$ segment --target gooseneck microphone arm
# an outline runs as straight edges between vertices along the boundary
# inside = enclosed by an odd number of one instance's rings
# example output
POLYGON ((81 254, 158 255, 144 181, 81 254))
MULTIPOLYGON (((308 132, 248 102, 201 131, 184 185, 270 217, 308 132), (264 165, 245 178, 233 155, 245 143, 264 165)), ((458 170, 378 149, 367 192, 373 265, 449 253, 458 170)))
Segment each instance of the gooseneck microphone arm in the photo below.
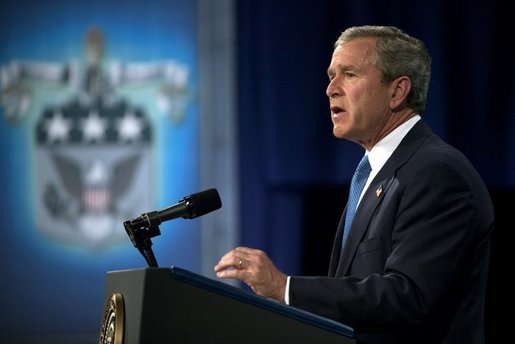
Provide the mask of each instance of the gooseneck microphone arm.
POLYGON ((192 219, 203 215, 218 209, 222 206, 220 198, 216 189, 209 189, 204 191, 187 196, 176 204, 161 210, 144 213, 138 217, 124 222, 124 227, 128 235, 134 246, 138 249, 145 259, 150 267, 158 267, 158 265, 151 247, 152 245, 151 238, 161 234, 159 226, 162 222, 181 217, 187 219, 192 219))

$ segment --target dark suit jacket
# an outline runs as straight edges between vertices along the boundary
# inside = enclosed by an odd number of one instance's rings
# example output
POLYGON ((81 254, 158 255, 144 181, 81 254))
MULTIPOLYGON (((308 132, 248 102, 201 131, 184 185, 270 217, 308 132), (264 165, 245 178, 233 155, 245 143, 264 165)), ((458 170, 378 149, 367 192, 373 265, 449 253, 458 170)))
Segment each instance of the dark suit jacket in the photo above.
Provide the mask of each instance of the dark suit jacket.
POLYGON ((369 186, 356 213, 343 251, 340 256, 344 214, 338 228, 327 277, 292 277, 290 281, 290 305, 339 321, 354 327, 359 341, 369 343, 469 343, 484 343, 484 307, 489 258, 490 235, 494 225, 493 207, 487 189, 475 170, 463 155, 436 136, 421 119, 409 132, 369 186))

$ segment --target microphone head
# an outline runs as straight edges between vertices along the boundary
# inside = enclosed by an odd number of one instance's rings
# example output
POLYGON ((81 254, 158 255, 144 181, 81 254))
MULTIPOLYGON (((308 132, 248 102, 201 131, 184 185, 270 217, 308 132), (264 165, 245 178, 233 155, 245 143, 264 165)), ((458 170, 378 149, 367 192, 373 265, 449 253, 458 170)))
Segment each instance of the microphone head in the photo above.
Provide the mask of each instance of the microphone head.
POLYGON ((187 219, 192 219, 201 216, 218 209, 222 206, 221 200, 217 190, 213 188, 211 189, 205 190, 191 195, 184 198, 184 202, 186 203, 188 210, 187 214, 183 217, 187 219))

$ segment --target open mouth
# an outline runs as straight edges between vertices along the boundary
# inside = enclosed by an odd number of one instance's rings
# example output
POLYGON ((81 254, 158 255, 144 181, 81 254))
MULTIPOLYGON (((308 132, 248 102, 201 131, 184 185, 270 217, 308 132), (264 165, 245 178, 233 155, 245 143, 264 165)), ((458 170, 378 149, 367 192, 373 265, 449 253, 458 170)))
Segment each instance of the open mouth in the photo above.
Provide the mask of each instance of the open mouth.
POLYGON ((338 117, 342 115, 346 111, 343 108, 335 106, 334 106, 330 108, 333 117, 338 117))

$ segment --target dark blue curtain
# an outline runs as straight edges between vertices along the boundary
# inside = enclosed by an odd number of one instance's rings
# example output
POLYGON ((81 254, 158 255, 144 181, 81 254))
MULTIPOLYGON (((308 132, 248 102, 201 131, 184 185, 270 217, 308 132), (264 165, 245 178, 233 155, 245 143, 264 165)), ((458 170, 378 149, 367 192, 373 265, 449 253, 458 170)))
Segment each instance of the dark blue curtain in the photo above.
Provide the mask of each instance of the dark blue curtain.
POLYGON ((325 274, 333 238, 339 218, 347 199, 348 182, 363 150, 358 145, 334 138, 325 91, 327 83, 326 71, 332 52, 332 46, 339 33, 349 26, 368 24, 395 25, 425 42, 433 58, 431 82, 427 108, 423 116, 436 133, 463 152, 475 166, 487 184, 494 200, 498 225, 495 233, 489 289, 488 320, 488 340, 493 344, 505 325, 497 314, 500 304, 513 303, 512 288, 500 275, 506 261, 512 261, 507 252, 507 243, 511 238, 507 202, 515 196, 515 45, 514 12, 510 10, 507 1, 371 1, 302 1, 249 0, 237 2, 239 111, 239 143, 241 186, 241 244, 264 249, 286 274, 325 274))

